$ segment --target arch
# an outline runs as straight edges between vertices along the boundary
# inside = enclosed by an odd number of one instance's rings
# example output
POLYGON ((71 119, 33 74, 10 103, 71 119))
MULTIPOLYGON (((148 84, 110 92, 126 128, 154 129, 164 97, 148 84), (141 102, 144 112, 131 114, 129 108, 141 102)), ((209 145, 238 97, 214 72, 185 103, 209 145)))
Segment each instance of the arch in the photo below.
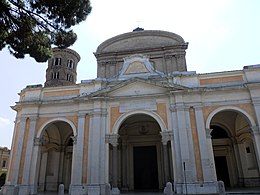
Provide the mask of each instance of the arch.
POLYGON ((72 129, 74 137, 75 136, 77 135, 77 131, 75 126, 73 122, 67 119, 62 117, 57 117, 59 118, 54 118, 49 120, 42 125, 39 130, 36 136, 36 138, 40 138, 42 134, 42 133, 46 128, 49 125, 54 122, 62 121, 68 123, 72 129))
POLYGON ((156 113, 155 112, 140 110, 136 110, 134 111, 130 111, 132 112, 125 113, 119 117, 113 126, 112 131, 113 134, 118 134, 118 131, 120 126, 127 118, 136 114, 144 114, 149 116, 153 118, 159 125, 161 129, 161 131, 167 131, 166 125, 165 124, 161 117, 156 113))
POLYGON ((246 119, 251 126, 255 126, 256 124, 253 118, 244 110, 238 107, 232 106, 223 106, 225 107, 220 107, 212 111, 209 115, 206 121, 206 128, 210 129, 210 124, 213 117, 218 113, 222 111, 231 111, 238 112, 242 114, 246 117, 246 119))

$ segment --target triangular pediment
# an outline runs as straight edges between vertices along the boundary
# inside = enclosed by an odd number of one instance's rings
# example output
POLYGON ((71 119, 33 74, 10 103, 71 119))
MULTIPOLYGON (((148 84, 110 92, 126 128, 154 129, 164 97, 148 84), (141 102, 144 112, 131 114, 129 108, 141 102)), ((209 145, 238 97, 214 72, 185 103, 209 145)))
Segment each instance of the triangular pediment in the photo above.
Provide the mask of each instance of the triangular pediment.
POLYGON ((166 94, 174 90, 183 90, 183 87, 179 86, 170 86, 166 84, 163 84, 159 82, 154 82, 150 80, 146 80, 138 78, 132 78, 134 79, 127 80, 115 85, 111 87, 108 87, 98 91, 91 94, 91 96, 98 97, 102 96, 115 97, 121 97, 140 96, 159 95, 166 94))

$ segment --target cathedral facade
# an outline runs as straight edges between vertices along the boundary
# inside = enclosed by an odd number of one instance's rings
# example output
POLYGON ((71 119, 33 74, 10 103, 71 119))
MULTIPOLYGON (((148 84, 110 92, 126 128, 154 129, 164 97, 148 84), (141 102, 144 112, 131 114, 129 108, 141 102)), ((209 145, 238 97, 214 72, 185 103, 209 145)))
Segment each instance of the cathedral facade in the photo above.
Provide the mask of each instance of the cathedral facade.
POLYGON ((49 59, 46 74, 46 81, 44 85, 29 85, 20 92, 20 99, 13 108, 17 113, 13 137, 11 155, 4 193, 25 195, 46 192, 57 191, 60 184, 64 184, 64 189, 73 195, 90 194, 88 195, 118 194, 128 191, 162 191, 168 182, 172 183, 174 194, 220 194, 223 190, 222 180, 226 187, 253 187, 260 186, 260 65, 245 66, 242 70, 202 74, 187 70, 185 55, 189 44, 180 36, 171 32, 138 29, 134 31, 116 36, 101 43, 94 54, 97 60, 97 78, 92 80, 83 80, 76 85, 77 66, 81 56, 71 49, 55 49, 53 58, 49 59))

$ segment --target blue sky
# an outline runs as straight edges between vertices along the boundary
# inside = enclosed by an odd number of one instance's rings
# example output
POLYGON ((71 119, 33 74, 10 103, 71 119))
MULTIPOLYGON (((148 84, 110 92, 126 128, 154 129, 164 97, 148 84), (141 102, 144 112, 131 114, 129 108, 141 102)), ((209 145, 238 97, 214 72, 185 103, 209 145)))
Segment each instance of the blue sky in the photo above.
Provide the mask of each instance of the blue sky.
MULTIPOLYGON (((246 65, 260 64, 260 0, 254 0, 162 0, 158 1, 146 0, 112 0, 108 1, 96 0, 91 1, 93 9, 87 20, 74 28, 78 35, 78 41, 71 48, 77 51, 81 56, 81 60, 78 65, 78 76, 77 83, 83 80, 96 78, 96 61, 93 53, 100 44, 107 39, 117 35, 131 31, 138 26, 148 30, 161 30, 173 32, 183 37, 185 41, 189 43, 186 56, 188 70, 200 73, 214 72, 236 70, 241 70, 246 65)), ((15 104, 19 99, 18 93, 27 85, 36 84, 44 84, 47 63, 37 63, 29 57, 21 60, 17 60, 5 49, 0 52, 0 60, 1 72, 0 83, 0 146, 6 146, 10 148, 16 113, 9 107, 15 104)))

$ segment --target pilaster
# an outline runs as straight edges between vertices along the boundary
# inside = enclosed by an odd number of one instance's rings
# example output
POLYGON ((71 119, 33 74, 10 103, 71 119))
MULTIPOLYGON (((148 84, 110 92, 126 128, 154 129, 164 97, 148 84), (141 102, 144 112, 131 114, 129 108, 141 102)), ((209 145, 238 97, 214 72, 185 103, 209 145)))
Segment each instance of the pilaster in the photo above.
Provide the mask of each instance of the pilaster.
POLYGON ((205 128, 207 143, 208 152, 209 156, 210 166, 212 177, 212 178, 215 182, 217 179, 215 166, 214 155, 213 148, 212 144, 211 133, 213 129, 211 129, 205 128))
POLYGON ((195 162, 194 149, 192 143, 193 143, 192 136, 190 120, 189 108, 182 104, 183 105, 178 105, 178 107, 176 107, 177 111, 178 128, 180 140, 180 144, 181 152, 182 156, 181 169, 183 172, 183 174, 186 174, 186 182, 192 182, 196 181, 196 169, 195 162), (184 171, 183 163, 185 163, 185 169, 184 171))
POLYGON ((78 195, 82 194, 82 182, 83 162, 83 153, 84 143, 85 123, 86 113, 84 112, 80 112, 78 115, 78 123, 77 134, 73 136, 73 148, 72 167, 71 178, 70 193, 74 195, 78 195))
MULTIPOLYGON (((209 148, 206 131, 205 130, 205 124, 203 115, 202 108, 201 106, 196 106, 195 108, 195 112, 196 122, 198 134, 199 142, 199 146, 201 155, 202 167, 203 171, 203 175, 204 181, 208 182, 209 181, 216 181, 215 174, 213 174, 213 172, 211 164, 212 163, 211 156, 209 153, 209 148), (206 146, 208 147, 205 147, 206 146)), ((213 154, 213 151, 212 152, 213 154)))
POLYGON ((180 140, 178 128, 178 124, 177 111, 175 107, 171 107, 170 110, 171 110, 172 124, 173 130, 173 134, 174 140, 172 146, 173 144, 173 150, 175 154, 174 159, 174 181, 177 183, 181 183, 183 180, 182 163, 182 158, 180 144, 180 140))
POLYGON ((27 118, 30 120, 30 125, 28 131, 28 138, 25 154, 25 160, 24 167, 23 171, 22 184, 19 188, 19 194, 25 194, 30 193, 30 175, 32 170, 32 166, 34 162, 32 161, 33 153, 34 139, 36 124, 37 117, 35 116, 31 116, 27 118))
POLYGON ((101 173, 102 175, 105 170, 101 170, 101 167, 104 168, 104 165, 101 164, 106 162, 101 162, 102 156, 100 155, 104 155, 104 150, 103 152, 105 145, 105 134, 104 136, 105 128, 105 123, 106 109, 96 108, 90 113, 90 119, 89 140, 89 156, 91 156, 92 157, 88 159, 88 183, 92 185, 100 184, 102 183, 101 178, 101 173))
POLYGON ((16 129, 17 137, 17 142, 13 144, 17 145, 12 147, 13 148, 17 149, 14 152, 15 155, 13 155, 11 161, 14 161, 12 169, 11 181, 11 185, 12 184, 16 185, 18 181, 19 170, 20 168, 20 163, 22 152, 22 148, 24 140, 24 135, 26 127, 26 122, 28 117, 24 116, 23 115, 20 119, 20 128, 18 129, 16 129))

